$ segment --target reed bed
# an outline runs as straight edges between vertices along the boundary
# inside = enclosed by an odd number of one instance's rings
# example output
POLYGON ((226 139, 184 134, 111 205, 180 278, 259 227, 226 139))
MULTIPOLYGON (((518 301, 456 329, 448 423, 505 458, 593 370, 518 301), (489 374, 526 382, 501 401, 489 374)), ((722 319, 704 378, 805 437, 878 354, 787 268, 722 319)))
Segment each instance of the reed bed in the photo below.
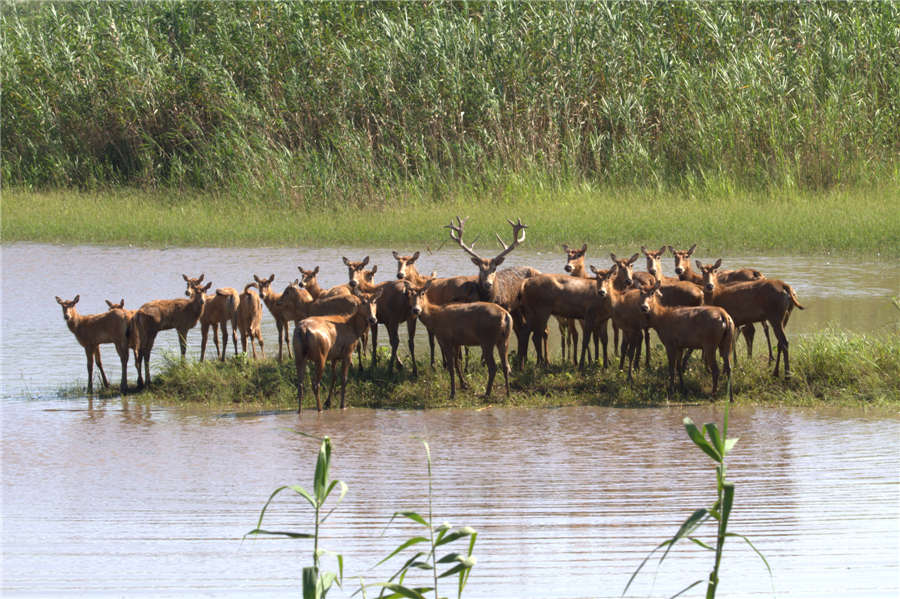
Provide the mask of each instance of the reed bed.
POLYGON ((384 205, 397 195, 421 202, 441 201, 460 185, 490 195, 514 173, 538 172, 541 185, 592 183, 729 192, 738 189, 827 189, 835 186, 869 184, 896 176, 900 135, 900 3, 711 3, 616 2, 354 3, 260 2, 105 2, 97 1, 10 3, 2 11, 2 185, 83 189, 122 185, 171 189, 233 190, 235 196, 250 193, 284 208, 384 205))
MULTIPOLYGON (((447 372, 421 365, 419 379, 410 378, 407 371, 390 379, 382 366, 371 376, 368 366, 360 377, 353 366, 347 392, 349 407, 386 409, 481 408, 491 405, 522 407, 554 407, 571 405, 637 406, 666 404, 666 366, 662 347, 656 344, 651 371, 639 370, 632 384, 613 366, 605 370, 593 365, 582 374, 570 364, 553 363, 547 368, 537 368, 530 362, 511 377, 511 395, 507 398, 500 390, 487 403, 479 396, 487 376, 476 351, 471 354, 467 376, 471 389, 450 400, 447 372)), ((900 398, 900 337, 893 332, 870 334, 853 334, 831 329, 798 338, 792 342, 793 376, 788 380, 772 378, 770 365, 759 355, 748 361, 741 348, 732 379, 736 402, 786 405, 863 404, 871 406, 895 405, 900 398)), ((207 405, 218 409, 239 406, 243 409, 296 409, 296 376, 293 361, 251 360, 243 355, 225 361, 190 362, 171 357, 143 397, 169 403, 207 405)), ((723 391, 716 398, 710 397, 710 379, 697 358, 685 377, 685 395, 673 394, 673 402, 706 402, 727 399, 723 391)), ((380 364, 387 363, 387 352, 380 358, 380 364)))

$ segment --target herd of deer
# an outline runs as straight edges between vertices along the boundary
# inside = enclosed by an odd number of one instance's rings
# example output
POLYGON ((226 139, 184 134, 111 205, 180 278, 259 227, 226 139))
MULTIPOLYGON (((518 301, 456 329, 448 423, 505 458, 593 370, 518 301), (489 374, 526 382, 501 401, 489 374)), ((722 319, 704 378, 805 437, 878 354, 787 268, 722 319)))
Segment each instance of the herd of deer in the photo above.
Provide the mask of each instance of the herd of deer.
MULTIPOLYGON (((762 323, 769 346, 769 360, 773 361, 769 325, 778 341, 774 373, 777 377, 782 358, 784 377, 790 376, 788 342, 783 330, 794 307, 802 309, 791 286, 752 269, 721 271, 721 259, 708 266, 696 261, 699 272, 692 270, 691 257, 697 245, 681 252, 668 245, 655 251, 642 247, 648 272, 633 271, 640 253, 623 260, 611 253, 612 266, 604 271, 591 266, 591 277, 583 264, 588 245, 576 250, 563 245, 566 255, 565 274, 544 274, 531 267, 498 268, 508 255, 525 240, 526 225, 512 221, 512 242, 508 245, 497 235, 502 251, 492 259, 483 258, 463 241, 465 220, 458 217, 447 226, 450 237, 467 253, 478 269, 478 276, 424 277, 414 267, 420 252, 405 257, 393 251, 397 264, 396 279, 374 284, 377 265, 368 271, 369 256, 360 261, 342 260, 348 269, 349 282, 326 290, 317 285, 318 266, 309 271, 298 266, 301 276, 279 294, 271 288, 275 277, 256 277, 239 294, 234 288, 221 288, 207 296, 211 283, 184 275, 187 299, 152 300, 134 311, 108 301, 107 313, 80 316, 75 308, 80 296, 68 301, 57 297, 67 324, 87 353, 88 393, 92 391, 93 361, 97 362, 104 386, 109 385, 100 360, 99 344, 114 343, 122 365, 121 391, 126 391, 129 350, 135 354, 139 389, 150 382, 149 359, 157 333, 176 328, 183 358, 188 330, 201 322, 201 361, 211 326, 218 358, 225 360, 228 321, 232 324, 231 337, 237 354, 237 330, 245 353, 248 339, 256 359, 255 341, 264 355, 260 324, 264 302, 277 323, 279 361, 285 345, 296 364, 298 405, 300 410, 307 360, 316 366, 311 378, 318 411, 322 409, 319 390, 326 362, 332 362, 332 381, 324 407, 330 407, 338 361, 342 366, 341 408, 345 408, 345 390, 352 354, 356 349, 360 363, 368 332, 377 348, 378 322, 386 326, 391 348, 387 374, 403 367, 397 355, 400 325, 406 322, 413 375, 417 375, 414 341, 417 320, 427 328, 433 367, 435 338, 450 376, 450 396, 454 397, 457 377, 462 389, 467 387, 460 364, 460 348, 479 345, 489 374, 484 396, 490 395, 497 370, 494 349, 498 352, 507 395, 509 391, 508 343, 513 330, 517 339, 517 366, 522 368, 531 339, 538 364, 547 365, 547 330, 551 315, 559 321, 564 361, 567 353, 582 369, 590 356, 590 339, 594 340, 593 360, 599 360, 601 344, 604 368, 608 365, 607 320, 612 322, 620 370, 628 363, 628 380, 639 365, 643 341, 649 366, 649 329, 655 329, 669 357, 667 390, 673 389, 676 370, 682 391, 685 365, 691 350, 700 349, 712 379, 712 394, 717 392, 719 373, 717 349, 729 384, 736 329, 742 331, 751 355, 755 323, 762 323), (667 249, 674 255, 676 279, 662 275, 661 258, 667 249), (579 360, 577 323, 581 322, 582 342, 579 360), (292 340, 288 332, 292 321, 296 323, 292 340), (219 347, 218 328, 222 328, 223 346, 219 347)), ((372 369, 376 367, 377 351, 372 351, 372 369)))

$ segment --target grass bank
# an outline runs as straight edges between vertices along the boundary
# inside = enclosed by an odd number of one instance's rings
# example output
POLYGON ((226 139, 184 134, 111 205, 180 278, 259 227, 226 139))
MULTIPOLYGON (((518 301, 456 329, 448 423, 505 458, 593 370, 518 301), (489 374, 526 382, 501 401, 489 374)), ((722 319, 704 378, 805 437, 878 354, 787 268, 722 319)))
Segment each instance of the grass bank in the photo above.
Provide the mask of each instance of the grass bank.
POLYGON ((510 175, 490 188, 459 185, 447 191, 443 202, 423 200, 421 187, 401 189, 382 205, 367 207, 301 208, 273 198, 227 194, 117 190, 96 192, 4 190, 2 201, 2 239, 7 241, 196 246, 308 246, 353 245, 364 247, 437 247, 448 240, 443 226, 455 215, 471 216, 466 233, 486 240, 506 227, 504 217, 519 217, 529 225, 527 245, 546 249, 564 242, 631 246, 669 244, 685 246, 698 242, 712 251, 748 251, 820 254, 834 252, 900 256, 900 176, 881 185, 837 188, 822 192, 796 190, 755 192, 723 189, 718 192, 665 191, 638 187, 612 188, 585 183, 555 184, 548 177, 510 175))
MULTIPOLYGON (((386 409, 481 408, 489 405, 527 407, 554 407, 574 405, 640 406, 665 404, 665 357, 661 346, 655 347, 651 372, 640 371, 631 385, 617 368, 604 369, 592 366, 583 375, 569 365, 554 364, 547 369, 535 369, 533 363, 511 377, 511 396, 504 396, 501 376, 489 403, 481 398, 487 374, 478 362, 479 351, 472 352, 468 375, 471 390, 458 392, 453 402, 448 400, 449 382, 445 372, 420 367, 420 378, 413 380, 404 373, 389 379, 381 367, 372 378, 367 371, 361 378, 353 372, 346 391, 349 406, 386 409)), ((774 379, 766 359, 760 356, 748 361, 741 350, 733 378, 735 402, 788 405, 897 405, 900 400, 900 337, 896 334, 851 334, 830 330, 796 339, 792 344, 792 380, 774 379)), ((149 400, 174 404, 204 405, 216 409, 296 409, 295 370, 292 361, 250 360, 240 355, 223 363, 170 361, 156 377, 153 386, 139 396, 149 400)), ((693 366, 685 378, 686 395, 673 395, 673 402, 710 402, 711 379, 695 357, 693 366)), ((304 410, 315 406, 307 380, 304 397, 304 410)), ((728 397, 720 392, 717 401, 728 397)))

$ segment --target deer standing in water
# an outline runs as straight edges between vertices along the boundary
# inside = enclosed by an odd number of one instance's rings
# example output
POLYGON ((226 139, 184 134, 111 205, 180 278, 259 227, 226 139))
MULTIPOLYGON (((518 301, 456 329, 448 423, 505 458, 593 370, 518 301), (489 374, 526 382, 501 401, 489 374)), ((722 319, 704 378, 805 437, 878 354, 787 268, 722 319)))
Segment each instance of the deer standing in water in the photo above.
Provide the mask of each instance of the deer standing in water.
POLYGON ((253 282, 247 284, 242 292, 238 306, 236 321, 237 328, 241 336, 242 352, 246 354, 248 337, 253 357, 257 358, 255 343, 258 343, 262 357, 265 359, 264 344, 261 332, 262 303, 256 290, 259 283, 253 282))
POLYGON ((527 348, 531 332, 525 320, 524 315, 519 305, 519 291, 525 279, 541 274, 539 270, 529 267, 515 267, 497 271, 498 267, 503 263, 507 255, 524 241, 527 227, 518 219, 516 223, 506 219, 513 231, 513 242, 508 246, 497 234, 497 240, 503 249, 495 258, 485 259, 478 255, 471 244, 467 246, 463 241, 463 230, 466 220, 457 216, 455 225, 451 223, 445 226, 450 230, 449 235, 469 256, 478 269, 477 286, 480 300, 495 303, 509 312, 513 320, 513 328, 517 337, 517 355, 519 368, 523 367, 527 356, 527 348))
POLYGON ((122 310, 129 322, 128 341, 128 345, 132 352, 135 366, 140 374, 140 369, 138 363, 138 354, 140 347, 140 341, 137 328, 134 324, 133 319, 137 310, 124 309, 124 298, 121 298, 119 303, 114 303, 109 300, 105 300, 109 310, 122 310))
POLYGON ((282 361, 283 351, 282 347, 284 343, 287 347, 288 358, 291 358, 291 344, 289 336, 291 318, 288 310, 284 304, 279 305, 279 301, 283 293, 278 293, 273 290, 271 285, 275 278, 275 274, 271 274, 269 278, 264 279, 254 274, 253 277, 258 286, 260 296, 273 317, 275 321, 278 338, 279 351, 278 352, 278 361, 282 361))
POLYGON ((335 372, 336 363, 341 360, 342 366, 341 409, 345 409, 345 393, 351 357, 363 331, 376 324, 377 302, 380 292, 371 295, 354 291, 353 296, 357 303, 356 311, 349 315, 313 316, 300 321, 295 328, 293 336, 293 346, 297 379, 298 413, 302 408, 303 382, 306 372, 306 362, 311 361, 315 366, 315 373, 312 377, 312 385, 318 412, 322 411, 319 390, 326 362, 330 361, 332 365, 332 381, 324 407, 329 409, 336 379, 335 372))
POLYGON ((75 306, 80 301, 80 293, 71 300, 64 300, 57 296, 55 298, 62 308, 63 316, 68 327, 84 350, 86 355, 88 380, 87 389, 88 394, 93 392, 92 387, 93 365, 96 360, 104 387, 109 387, 109 383, 104 371, 100 355, 99 346, 105 343, 113 343, 119 356, 122 370, 120 390, 124 394, 127 390, 127 366, 129 355, 128 339, 131 323, 123 309, 111 309, 104 313, 85 315, 79 314, 75 306))
MULTIPOLYGON (((240 295, 233 287, 216 288, 214 294, 206 297, 199 320, 201 328, 201 346, 200 361, 204 361, 210 326, 212 329, 217 358, 224 362, 227 349, 228 329, 227 325, 230 321, 232 325, 231 335, 233 343, 234 353, 237 354, 237 318, 240 300, 240 295), (222 337, 222 346, 220 351, 218 331, 221 327, 222 337)), ((190 297, 190 290, 186 290, 185 295, 190 297)))
POLYGON ((426 295, 433 279, 429 279, 422 287, 414 287, 407 280, 403 283, 412 313, 417 317, 434 333, 446 362, 450 378, 450 398, 454 398, 456 389, 454 371, 459 378, 461 388, 466 390, 467 386, 460 365, 460 348, 464 346, 481 346, 482 356, 488 368, 488 378, 484 398, 490 397, 497 367, 493 354, 495 347, 500 357, 501 365, 505 380, 506 395, 509 396, 509 384, 508 343, 513 324, 511 315, 496 303, 486 302, 454 303, 442 306, 432 304, 426 295))

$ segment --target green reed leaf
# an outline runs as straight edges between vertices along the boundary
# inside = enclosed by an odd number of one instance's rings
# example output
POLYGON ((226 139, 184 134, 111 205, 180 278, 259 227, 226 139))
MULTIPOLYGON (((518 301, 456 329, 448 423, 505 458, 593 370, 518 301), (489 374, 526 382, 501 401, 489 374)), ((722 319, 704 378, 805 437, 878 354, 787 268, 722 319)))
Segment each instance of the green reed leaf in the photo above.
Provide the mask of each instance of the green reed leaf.
POLYGON ((713 459, 721 463, 722 457, 714 447, 713 448, 689 417, 684 417, 684 425, 687 432, 692 441, 702 450, 713 459))

